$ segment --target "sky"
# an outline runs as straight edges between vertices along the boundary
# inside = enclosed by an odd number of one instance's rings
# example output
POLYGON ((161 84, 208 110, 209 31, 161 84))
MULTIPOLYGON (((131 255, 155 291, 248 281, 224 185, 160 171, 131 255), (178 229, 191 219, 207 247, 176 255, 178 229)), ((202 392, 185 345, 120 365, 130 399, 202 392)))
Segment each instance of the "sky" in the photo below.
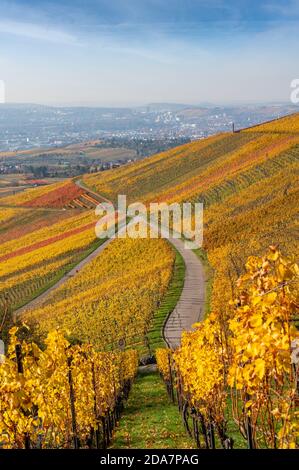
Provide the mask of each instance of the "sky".
POLYGON ((6 102, 22 102, 54 104, 118 106, 136 105, 157 102, 171 102, 196 104, 209 102, 218 104, 248 102, 289 101, 291 81, 299 77, 299 0, 63 0, 0 0, 0 79, 5 82, 6 102))

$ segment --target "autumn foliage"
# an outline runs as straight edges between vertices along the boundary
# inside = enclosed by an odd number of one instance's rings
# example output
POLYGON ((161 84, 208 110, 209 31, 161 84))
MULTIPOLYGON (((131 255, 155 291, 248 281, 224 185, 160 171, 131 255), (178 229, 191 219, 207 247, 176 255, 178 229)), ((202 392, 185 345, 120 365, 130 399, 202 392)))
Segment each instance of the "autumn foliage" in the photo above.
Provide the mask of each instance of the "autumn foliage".
POLYGON ((50 283, 63 276, 64 272, 88 250, 93 247, 97 240, 94 229, 95 217, 93 212, 85 212, 77 216, 66 219, 23 235, 1 244, 0 267, 0 308, 6 305, 11 309, 15 308, 32 299, 39 290, 44 288, 50 283))
POLYGON ((70 279, 54 291, 39 305, 35 308, 29 309, 21 317, 28 322, 38 337, 42 338, 49 332, 59 326, 71 336, 85 342, 89 342, 100 348, 104 348, 110 345, 116 346, 120 340, 125 340, 126 344, 142 345, 143 340, 149 328, 152 317, 168 287, 171 278, 175 256, 173 250, 164 240, 154 239, 114 239, 106 249, 75 276, 70 279))
POLYGON ((100 433, 102 440, 105 435, 104 422, 109 413, 113 413, 136 374, 138 359, 136 351, 116 352, 97 352, 89 345, 71 347, 69 343, 59 331, 52 331, 45 340, 46 347, 43 351, 35 344, 18 339, 18 328, 12 328, 8 354, 4 362, 0 363, 0 424, 1 446, 7 448, 37 447, 41 448, 74 447, 75 442, 82 447, 91 447, 95 433, 100 433))
POLYGON ((30 200, 24 203, 24 206, 35 207, 43 207, 62 208, 74 199, 79 197, 84 194, 84 190, 80 188, 74 183, 71 181, 64 184, 59 187, 49 191, 46 193, 30 200))
MULTIPOLYGON (((196 410, 198 419, 202 419, 207 429, 212 425, 224 447, 228 441, 227 428, 227 408, 231 407, 230 413, 238 426, 243 437, 250 440, 250 447, 293 448, 299 445, 298 375, 299 371, 299 333, 294 323, 299 307, 299 267, 293 260, 283 257, 277 247, 271 246, 268 254, 262 258, 250 257, 246 265, 246 273, 238 279, 236 297, 231 302, 227 313, 213 313, 203 323, 194 325, 195 331, 183 333, 181 347, 172 354, 177 376, 177 385, 182 391, 185 401, 196 410)), ((165 379, 169 380, 168 356, 169 352, 161 350, 157 354, 158 365, 165 379)))

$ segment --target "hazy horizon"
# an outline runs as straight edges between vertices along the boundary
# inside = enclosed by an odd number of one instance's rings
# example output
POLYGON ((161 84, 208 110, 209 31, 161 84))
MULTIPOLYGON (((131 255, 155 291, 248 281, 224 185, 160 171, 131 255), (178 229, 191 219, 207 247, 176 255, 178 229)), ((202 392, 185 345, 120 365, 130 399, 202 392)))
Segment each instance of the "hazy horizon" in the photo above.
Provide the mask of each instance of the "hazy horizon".
POLYGON ((296 106, 288 101, 242 101, 212 102, 195 103, 189 102, 179 102, 178 100, 170 101, 163 100, 165 101, 153 102, 141 102, 117 103, 109 102, 105 103, 89 102, 67 102, 63 103, 35 102, 21 102, 7 101, 4 103, 0 103, 0 106, 10 105, 15 106, 20 105, 58 107, 70 107, 111 108, 130 108, 165 105, 175 106, 176 105, 180 106, 201 107, 203 108, 208 107, 226 107, 259 106, 290 106, 294 107, 296 106))

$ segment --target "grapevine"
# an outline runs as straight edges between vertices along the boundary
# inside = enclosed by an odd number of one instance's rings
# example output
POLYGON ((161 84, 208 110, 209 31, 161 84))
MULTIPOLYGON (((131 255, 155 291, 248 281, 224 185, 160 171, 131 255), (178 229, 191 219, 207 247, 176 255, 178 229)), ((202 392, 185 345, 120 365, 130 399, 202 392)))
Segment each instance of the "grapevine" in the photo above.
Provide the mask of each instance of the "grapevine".
MULTIPOLYGON (((298 378, 298 355, 299 333, 294 324, 299 305, 299 267, 294 261, 283 256, 276 246, 270 246, 269 252, 263 257, 250 257, 246 264, 246 273, 239 278, 236 288, 236 297, 231 300, 224 313, 212 313, 203 323, 194 325, 194 331, 183 334, 181 347, 172 354, 179 399, 179 406, 182 411, 186 405, 192 412, 192 416, 200 422, 207 447, 215 447, 215 439, 211 440, 211 430, 216 433, 223 447, 228 448, 233 442, 227 433, 227 413, 230 412, 239 428, 239 432, 248 442, 249 447, 296 448, 299 443, 298 378)), ((167 383, 170 376, 167 366, 170 350, 157 350, 157 365, 167 383)))
POLYGON ((50 332, 45 341, 46 348, 42 351, 37 345, 18 338, 18 327, 11 330, 9 349, 5 362, 0 364, 0 434, 3 447, 8 448, 40 447, 38 448, 106 446, 111 436, 112 426, 118 418, 122 401, 126 398, 136 373, 138 362, 137 352, 132 350, 108 353, 95 351, 90 345, 72 346, 58 330, 50 332), (107 434, 107 422, 110 422, 110 427, 107 434))

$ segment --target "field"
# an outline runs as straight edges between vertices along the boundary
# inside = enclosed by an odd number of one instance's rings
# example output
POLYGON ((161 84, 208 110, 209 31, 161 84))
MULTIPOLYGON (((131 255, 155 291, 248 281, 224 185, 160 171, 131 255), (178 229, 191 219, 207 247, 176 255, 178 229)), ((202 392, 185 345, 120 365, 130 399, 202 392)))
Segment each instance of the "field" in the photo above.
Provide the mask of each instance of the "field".
POLYGON ((121 339, 129 346, 141 344, 148 331, 153 315, 165 293, 170 282, 174 260, 173 250, 163 240, 120 240, 116 239, 105 251, 87 266, 76 276, 57 289, 36 309, 26 312, 21 316, 34 331, 36 336, 41 338, 56 327, 69 332, 73 341, 81 341, 90 343, 101 349, 110 348, 115 349, 121 339))
POLYGON ((1 281, 0 294, 0 305, 15 309, 21 306, 57 280, 91 250, 100 243, 96 238, 94 230, 95 217, 93 212, 75 216, 70 214, 60 217, 54 211, 49 218, 47 214, 37 214, 24 210, 21 214, 17 212, 12 219, 6 220, 6 230, 1 244, 0 267, 0 277, 1 281), (31 216, 30 227, 14 226, 23 216, 28 224, 28 216, 31 216), (6 239, 9 231, 9 241, 6 239))
POLYGON ((103 195, 115 201, 117 194, 127 194, 129 200, 138 200, 148 203, 152 201, 180 202, 187 201, 204 202, 204 247, 207 251, 209 261, 215 273, 212 301, 213 308, 218 308, 223 300, 230 297, 234 281, 241 272, 248 256, 252 254, 260 254, 272 243, 278 243, 284 251, 292 253, 298 257, 298 237, 299 159, 299 116, 295 115, 275 122, 236 133, 219 135, 197 142, 145 159, 130 166, 101 174, 86 175, 84 181, 103 195))
MULTIPOLYGON (((152 200, 175 201, 201 199, 204 193, 214 190, 217 198, 222 197, 219 185, 226 183, 232 187, 231 191, 238 192, 238 186, 234 189, 235 180, 249 170, 254 171, 259 180, 267 176, 268 166, 275 165, 284 165, 279 156, 284 150, 288 151, 299 142, 299 133, 262 132, 260 127, 258 133, 253 127, 251 132, 247 131, 231 134, 218 135, 195 143, 185 145, 174 150, 146 159, 133 165, 104 174, 86 175, 84 181, 105 196, 113 200, 126 188, 126 193, 129 199, 137 199, 147 203, 152 200)), ((288 165, 297 160, 291 157, 287 163, 288 165)), ((246 175, 243 179, 250 184, 250 177, 246 175)), ((257 180, 251 177, 252 183, 257 180)))
POLYGON ((55 183, 61 182, 64 180, 60 178, 47 178, 39 179, 29 178, 23 174, 0 174, 0 207, 2 203, 2 198, 15 195, 24 191, 28 189, 37 187, 39 184, 44 186, 55 183))
POLYGON ((65 161, 74 165, 85 161, 98 163, 99 161, 106 162, 121 160, 133 159, 137 157, 137 154, 135 150, 128 148, 117 147, 107 148, 99 146, 104 142, 97 140, 93 141, 85 142, 61 146, 55 148, 33 149, 21 151, 5 152, 0 152, 0 162, 8 163, 11 162, 21 165, 24 161, 28 165, 34 166, 50 165, 52 169, 62 167, 65 161))
POLYGON ((102 199, 95 194, 84 189, 74 180, 69 179, 57 182, 37 187, 28 186, 18 191, 9 191, 7 195, 3 194, 3 196, 0 200, 0 209, 11 208, 25 208, 48 209, 52 210, 57 209, 63 210, 68 209, 88 209, 95 208, 102 199))
MULTIPOLYGON (((62 335, 74 347, 90 348, 112 356, 117 350, 134 349, 141 356, 151 360, 154 351, 172 400, 176 396, 185 426, 194 439, 185 436, 178 422, 179 415, 162 390, 162 383, 155 370, 139 376, 119 428, 115 432, 112 447, 135 447, 139 436, 145 447, 193 446, 220 447, 248 447, 292 448, 298 446, 298 417, 295 367, 291 365, 290 358, 298 337, 295 320, 298 313, 298 247, 299 153, 299 114, 238 132, 221 134, 182 146, 111 171, 83 175, 81 181, 69 180, 2 198, 0 212, 0 304, 3 312, 15 310, 45 291, 100 244, 93 231, 96 220, 93 208, 103 197, 115 202, 119 194, 126 194, 130 202, 204 202, 204 246, 197 253, 206 270, 206 295, 205 318, 192 332, 184 333, 181 347, 174 351, 163 349, 162 329, 165 319, 175 307, 184 284, 185 268, 183 260, 164 239, 115 239, 94 259, 31 307, 27 306, 18 318, 18 324, 25 322, 27 330, 21 332, 30 342, 22 342, 22 348, 28 348, 32 338, 42 350, 52 335, 62 335), (153 430, 153 436, 141 430, 145 419, 153 430), (161 391, 161 400, 151 389, 152 385, 161 391)), ((91 430, 89 416, 83 419, 82 435, 84 439, 91 430)), ((108 415, 116 410, 115 401, 108 409, 108 415)), ((102 438, 108 430, 101 426, 102 438)), ((70 438, 63 433, 64 443, 70 438)))

